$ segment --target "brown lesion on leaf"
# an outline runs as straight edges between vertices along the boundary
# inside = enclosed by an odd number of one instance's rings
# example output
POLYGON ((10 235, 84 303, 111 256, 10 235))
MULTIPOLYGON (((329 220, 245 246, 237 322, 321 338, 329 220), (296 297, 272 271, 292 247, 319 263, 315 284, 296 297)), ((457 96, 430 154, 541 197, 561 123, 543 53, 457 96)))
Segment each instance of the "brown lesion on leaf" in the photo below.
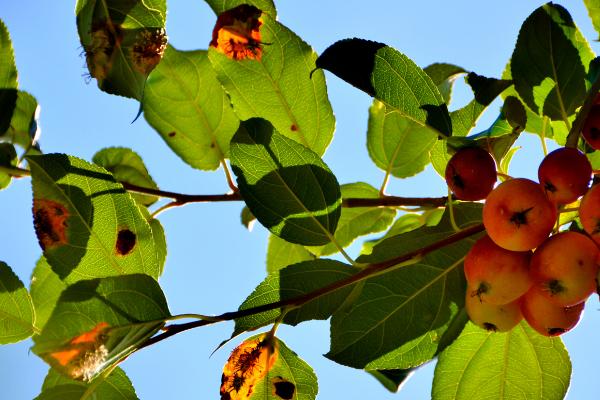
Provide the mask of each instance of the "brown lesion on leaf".
POLYGON ((284 400, 290 400, 294 398, 295 391, 296 389, 296 385, 280 376, 277 377, 272 380, 273 386, 273 393, 275 397, 280 398, 284 400))
POLYGON ((262 11, 255 7, 247 4, 243 4, 220 14, 213 30, 212 38, 210 45, 220 52, 232 59, 237 61, 247 59, 256 60, 260 60, 262 56, 262 47, 264 43, 261 40, 260 26, 262 25, 261 15, 262 11))
POLYGON ((165 30, 162 28, 155 28, 153 29, 144 29, 139 33, 135 43, 131 48, 131 57, 134 66, 137 71, 147 76, 158 64, 161 60, 167 46, 167 36, 165 30))
POLYGON ((108 354, 108 350, 105 345, 108 337, 109 324, 105 322, 100 322, 93 328, 73 338, 64 345, 57 349, 46 354, 48 361, 62 372, 73 379, 78 380, 89 381, 94 378, 97 374, 104 366, 107 360, 108 354))
POLYGON ((290 130, 296 132, 294 131, 298 131, 298 126, 296 124, 292 124, 290 128, 290 130))
POLYGON ((278 356, 278 351, 272 339, 261 336, 261 337, 245 341, 233 350, 228 360, 223 369, 220 391, 221 400, 236 400, 249 399, 253 392, 255 385, 265 377, 276 361, 278 356))
POLYGON ((175 131, 171 131, 173 132, 170 132, 167 134, 169 138, 170 136, 171 138, 176 136, 176 132, 175 131))
POLYGON ((34 226, 40 246, 44 251, 50 249, 67 244, 68 242, 67 237, 68 219, 70 214, 66 207, 60 203, 52 200, 42 199, 35 199, 33 205, 34 226))
POLYGON ((119 47, 123 40, 123 32, 121 27, 105 20, 99 20, 93 24, 90 33, 91 40, 84 48, 88 69, 91 77, 101 81, 107 77, 112 67, 115 49, 119 47))
POLYGON ((118 231, 116 243, 115 247, 117 255, 124 256, 128 254, 132 251, 136 244, 137 238, 136 234, 127 228, 123 228, 118 231))

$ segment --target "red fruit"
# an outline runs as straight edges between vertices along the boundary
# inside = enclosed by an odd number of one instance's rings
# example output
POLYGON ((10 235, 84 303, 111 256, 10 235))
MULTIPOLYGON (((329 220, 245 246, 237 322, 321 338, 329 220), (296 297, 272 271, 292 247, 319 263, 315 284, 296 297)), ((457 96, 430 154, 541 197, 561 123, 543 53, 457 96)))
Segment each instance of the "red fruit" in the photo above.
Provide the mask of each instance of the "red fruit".
POLYGON ((496 166, 493 157, 486 151, 478 147, 467 147, 461 149, 453 155, 446 167, 445 174, 445 179, 450 189, 454 194, 457 199, 471 201, 484 199, 490 193, 497 179, 496 166))
POLYGON ((517 299, 530 289, 532 282, 529 272, 529 264, 532 255, 531 251, 517 252, 506 250, 497 245, 486 235, 477 241, 470 250, 464 261, 464 270, 468 285, 467 293, 472 296, 476 296, 483 302, 499 305, 509 303, 517 299))
POLYGON ((540 290, 534 287, 521 298, 521 311, 525 319, 531 327, 539 333, 545 336, 558 336, 570 330, 575 327, 580 319, 585 304, 584 302, 568 307, 559 306, 549 301, 540 290))
POLYGON ((592 167, 586 156, 577 149, 565 147, 555 150, 547 155, 540 164, 538 171, 539 182, 543 187, 549 199, 558 204, 567 204, 573 202, 587 191, 592 173, 592 167))
POLYGON ((516 178, 504 182, 497 187, 488 195, 483 210, 483 222, 489 236, 496 244, 506 249, 514 251, 524 251, 533 249, 542 243, 552 231, 556 219, 557 213, 555 205, 549 201, 541 186, 535 182, 524 178, 516 178))
POLYGON ((594 240, 600 246, 600 185, 593 185, 588 191, 581 200, 579 211, 579 218, 584 229, 594 240))
POLYGON ((582 131, 582 135, 588 144, 593 148, 600 151, 600 104, 595 104, 591 109, 584 124, 582 131))
POLYGON ((531 272, 535 287, 546 297, 555 304, 563 307, 572 306, 585 300, 594 290, 596 286, 595 279, 598 272, 597 260, 599 249, 591 239, 580 233, 569 231, 557 234, 545 241, 534 253, 531 263, 531 272))
POLYGON ((510 330, 520 322, 523 317, 520 308, 519 300, 503 305, 493 305, 482 301, 476 296, 472 296, 467 292, 465 303, 466 311, 471 321, 480 327, 488 331, 499 332, 505 332, 510 330))

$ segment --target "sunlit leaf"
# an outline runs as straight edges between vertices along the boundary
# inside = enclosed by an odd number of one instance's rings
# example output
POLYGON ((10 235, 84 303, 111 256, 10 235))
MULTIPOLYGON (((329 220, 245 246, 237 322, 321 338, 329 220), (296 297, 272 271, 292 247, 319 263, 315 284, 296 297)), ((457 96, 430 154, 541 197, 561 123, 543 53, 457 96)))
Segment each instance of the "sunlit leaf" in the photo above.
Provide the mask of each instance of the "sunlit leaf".
POLYGON ((36 319, 35 320, 35 326, 39 331, 44 327, 56 305, 61 293, 65 290, 67 286, 52 269, 44 257, 42 256, 38 261, 35 268, 32 273, 30 290, 31 296, 35 310, 36 319))
POLYGON ((452 64, 444 63, 435 63, 423 68, 426 73, 432 80, 440 92, 446 104, 450 104, 453 86, 456 79, 462 74, 468 73, 463 68, 452 64))
POLYGON ((341 195, 339 185, 335 177, 318 155, 300 144, 279 134, 268 121, 256 118, 242 123, 231 143, 231 165, 236 176, 240 192, 246 203, 259 222, 273 233, 290 242, 306 245, 321 245, 329 243, 338 223, 341 210, 341 195))
POLYGON ((100 167, 71 156, 56 154, 27 157, 31 169, 34 200, 34 221, 39 242, 49 263, 62 280, 69 283, 84 279, 133 273, 144 273, 157 278, 160 270, 155 240, 151 228, 133 199, 107 171, 100 167))
MULTIPOLYGON (((13 167, 17 166, 18 162, 18 157, 15 148, 12 144, 8 143, 0 143, 0 167, 13 167)), ((12 178, 8 173, 0 171, 0 190, 1 190, 9 186, 12 178)))
MULTIPOLYGON (((125 182, 146 188, 159 189, 149 173, 141 157, 135 152, 129 148, 117 147, 111 147, 100 150, 93 157, 93 162, 111 172, 115 179, 120 182, 125 182)), ((148 206, 159 200, 156 196, 134 193, 131 196, 142 205, 148 206)))
POLYGON ((30 295, 23 284, 6 263, 0 261, 0 344, 14 343, 26 339, 34 333, 34 329, 35 313, 30 295))
POLYGON ((269 274, 276 272, 287 266, 301 262, 315 259, 315 256, 304 247, 304 246, 288 242, 275 235, 269 235, 266 259, 266 269, 269 274))
POLYGON ((567 10, 558 4, 548 3, 537 9, 526 19, 521 28, 512 57, 511 71, 516 90, 524 101, 535 113, 548 116, 552 120, 566 120, 582 104, 586 94, 586 70, 594 55, 585 39, 575 25, 567 10))
MULTIPOLYGON (((458 320, 464 303, 465 283, 462 268, 462 260, 477 237, 473 236, 427 254, 422 260, 367 280, 360 294, 350 308, 334 314, 331 323, 331 350, 326 356, 339 363, 357 368, 376 369, 404 369, 418 366, 435 356, 441 346, 445 346, 450 336, 457 337, 463 327, 455 321, 464 322, 464 318, 458 320)), ((451 235, 453 231, 447 213, 436 227, 425 227, 389 238, 376 245, 371 254, 359 257, 358 262, 380 262, 416 250, 451 235)), ((461 204, 453 208, 458 225, 464 227, 480 221, 481 217, 481 204, 461 204)))
POLYGON ((160 61, 166 46, 165 24, 166 20, 166 0, 147 0, 143 1, 133 0, 78 0, 76 6, 77 25, 80 41, 85 53, 88 70, 91 77, 97 80, 99 88, 105 92, 141 100, 143 96, 145 82, 148 75, 160 61))
POLYGON ((452 132, 452 125, 444 99, 436 85, 427 74, 405 55, 385 44, 361 39, 354 38, 339 41, 328 47, 320 56, 317 61, 317 67, 328 70, 352 85, 381 101, 392 110, 409 119, 420 126, 429 126, 443 136, 450 136, 452 132))
MULTIPOLYGON (((348 277, 356 273, 358 269, 334 260, 322 259, 297 263, 270 274, 257 287, 240 306, 240 310, 246 309, 270 303, 293 298, 324 287, 332 283, 348 277)), ((352 287, 348 286, 319 297, 306 303, 300 307, 290 311, 285 315, 283 322, 292 325, 296 325, 301 322, 314 319, 326 319, 341 306, 352 291, 352 287)), ((255 329, 273 322, 281 315, 281 309, 276 309, 236 319, 234 335, 249 330, 255 329)))
POLYGON ((17 83, 17 72, 12 44, 8 30, 5 24, 0 19, 0 137, 6 132, 10 124, 13 112, 16 106, 18 81, 17 83))
POLYGON ((274 18, 277 16, 275 6, 272 0, 205 0, 215 13, 218 15, 225 11, 236 7, 242 4, 248 4, 252 5, 256 7, 264 12, 268 13, 274 18))
POLYGON ((38 141, 40 131, 38 124, 38 120, 40 108, 35 98, 27 92, 19 90, 17 93, 16 105, 8 128, 4 135, 7 140, 11 142, 19 145, 27 150, 38 141))
POLYGON ((180 51, 168 45, 163 60, 150 75, 147 81, 143 104, 144 115, 149 124, 156 129, 163 139, 180 158, 193 167, 205 170, 215 170, 228 155, 230 139, 238 128, 239 122, 230 105, 230 101, 219 83, 208 59, 206 50, 180 51))
POLYGON ((232 17, 231 25, 227 24, 223 26, 218 22, 209 51, 209 58, 218 78, 229 95, 235 111, 242 120, 259 117, 269 120, 281 134, 309 148, 319 155, 324 153, 333 136, 335 121, 329 101, 323 72, 315 69, 316 54, 308 44, 290 30, 266 13, 259 14, 259 19, 253 14, 246 17, 253 22, 254 31, 240 32, 236 27, 243 23, 238 19, 245 16, 232 17))
POLYGON ((61 375, 53 369, 50 369, 45 379, 42 387, 42 391, 34 400, 73 400, 96 399, 119 400, 138 400, 137 396, 131 382, 125 373, 121 368, 116 367, 107 378, 99 377, 93 383, 87 383, 70 379, 61 375), (101 382, 96 381, 101 379, 101 382))
POLYGON ((35 345, 32 350, 59 372, 73 379, 89 381, 124 357, 136 350, 140 344, 159 330, 164 325, 163 320, 170 316, 164 295, 157 282, 147 275, 136 274, 122 276, 80 281, 68 287, 61 295, 51 315, 40 334, 33 337, 35 345))
MULTIPOLYGON (((373 233, 379 232, 384 230, 392 223, 396 213, 395 209, 380 207, 344 207, 334 236, 338 244, 343 247, 347 247, 358 237, 373 233)), ((342 198, 379 198, 379 191, 370 185, 363 182, 347 184, 341 186, 342 198)), ((312 253, 320 257, 338 252, 338 249, 331 243, 324 246, 308 248, 312 253)))
POLYGON ((483 330, 471 323, 467 324, 461 336, 440 355, 435 371, 432 392, 432 400, 491 399, 523 399, 556 400, 563 399, 569 386, 571 367, 569 356, 560 338, 550 338, 542 336, 533 331, 524 321, 508 333, 491 333, 483 330))
POLYGON ((583 0, 586 7, 591 20, 596 31, 600 33, 600 1, 596 0, 583 0))

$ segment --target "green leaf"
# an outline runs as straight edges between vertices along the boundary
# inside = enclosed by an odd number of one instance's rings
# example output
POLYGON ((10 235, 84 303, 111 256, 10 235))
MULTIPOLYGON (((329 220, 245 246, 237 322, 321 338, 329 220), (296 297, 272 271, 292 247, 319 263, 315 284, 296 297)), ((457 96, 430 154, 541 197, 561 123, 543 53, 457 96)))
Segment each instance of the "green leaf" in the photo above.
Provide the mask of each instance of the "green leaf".
POLYGON ((524 101, 535 113, 547 116, 553 120, 567 120, 584 101, 586 94, 586 70, 594 55, 587 42, 574 23, 567 10, 557 4, 547 3, 537 9, 526 19, 521 28, 512 57, 511 70, 516 90, 524 101))
POLYGON ((149 276, 141 274, 135 274, 80 281, 68 287, 61 295, 52 314, 40 334, 33 337, 35 345, 32 350, 60 373, 73 379, 89 381, 133 352, 147 339, 157 332, 164 324, 164 319, 170 316, 164 295, 157 282, 149 276))
POLYGON ((600 32, 600 0, 584 0, 584 3, 588 11, 588 13, 595 29, 598 32, 600 32))
POLYGON ((269 120, 281 134, 298 142, 309 148, 319 155, 323 155, 332 138, 335 127, 335 120, 328 96, 323 72, 315 69, 316 54, 312 48, 294 33, 264 12, 261 17, 262 24, 260 30, 262 44, 260 48, 262 56, 255 59, 234 60, 211 46, 208 55, 218 78, 229 95, 235 111, 242 120, 259 117, 269 120))
POLYGON ((31 336, 34 332, 35 313, 30 295, 20 280, 8 265, 0 260, 0 344, 14 343, 25 339, 31 336))
POLYGON ((369 110, 369 118, 367 136, 367 147, 371 158, 376 165, 387 173, 400 178, 410 177, 422 171, 429 162, 429 152, 437 141, 438 135, 435 130, 422 126, 403 116, 401 112, 394 109, 375 99, 369 110))
POLYGON ((571 365, 568 354, 560 338, 550 338, 542 336, 533 331, 524 321, 508 333, 489 333, 469 322, 462 334, 439 358, 435 371, 432 392, 432 400, 455 399, 531 399, 556 400, 563 399, 569 386, 571 371, 571 365))
POLYGON ((67 286, 52 269, 43 255, 38 261, 31 277, 30 291, 36 316, 35 323, 36 330, 42 330, 53 311, 60 296, 67 286))
POLYGON ((40 109, 36 99, 32 95, 27 92, 19 90, 17 94, 16 105, 7 131, 4 132, 4 137, 11 142, 19 145, 25 149, 28 150, 35 145, 39 137, 40 132, 38 124, 38 117, 40 109))
POLYGON ((313 400, 317 398, 318 388, 317 377, 312 368, 294 352, 288 348, 286 344, 278 338, 274 338, 278 352, 277 358, 273 366, 262 380, 257 383, 253 392, 252 398, 261 399, 286 400, 290 399, 301 400, 313 400))
POLYGON ((204 170, 215 170, 229 153, 229 143, 240 123, 232 109, 228 98, 217 79, 205 51, 180 51, 168 45, 162 61, 150 75, 147 82, 144 99, 142 106, 146 120, 160 135, 176 154, 192 167, 204 170))
POLYGON ((155 66, 159 63, 166 46, 166 35, 164 30, 166 19, 166 0, 147 0, 143 1, 131 0, 78 0, 76 6, 77 25, 80 41, 85 52, 89 75, 97 80, 99 88, 108 93, 142 100, 146 78, 155 66))
MULTIPOLYGON (((282 300, 290 299, 308 293, 355 274, 359 269, 334 260, 322 259, 317 259, 291 265, 268 275, 247 298, 238 309, 242 310, 282 300)), ((288 312, 283 319, 284 324, 296 325, 304 321, 316 319, 321 320, 329 318, 344 302, 353 289, 352 285, 326 294, 306 303, 300 307, 288 312)), ((280 317, 281 313, 280 308, 269 311, 236 319, 234 335, 272 323, 280 317)))
POLYGON ((341 194, 338 182, 325 163, 314 152, 274 130, 269 122, 261 119, 255 118, 242 123, 231 143, 231 165, 236 176, 240 192, 246 203, 259 222, 273 233, 290 242, 306 245, 322 245, 330 242, 339 220, 341 209, 341 194))
POLYGON ((451 100, 452 91, 454 83, 458 76, 468 72, 461 67, 452 64, 444 63, 435 63, 423 68, 426 73, 432 80, 437 87, 445 102, 449 105, 451 100))
MULTIPOLYGON (((395 209, 382 207, 343 207, 340 219, 334 236, 338 244, 342 247, 347 247, 358 237, 385 230, 392 223, 396 213, 395 209)), ((367 183, 361 182, 346 184, 341 186, 342 198, 379 198, 379 191, 367 183)), ((334 244, 330 243, 326 245, 318 247, 308 247, 309 251, 319 257, 335 253, 339 251, 334 244)))
MULTIPOLYGON (((12 144, 8 143, 0 143, 0 167, 16 167, 18 163, 18 157, 15 148, 12 144)), ((12 177, 8 173, 0 171, 0 190, 1 190, 9 186, 12 177)))
POLYGON ((240 222, 245 226, 248 231, 251 231, 256 220, 256 218, 255 217, 247 206, 244 206, 240 214, 240 222))
POLYGON ((277 16, 275 5, 272 0, 205 0, 206 2, 217 15, 221 14, 223 12, 236 7, 242 4, 249 4, 254 6, 266 13, 270 14, 274 18, 278 17, 277 16))
POLYGON ((388 390, 393 393, 397 393, 404 384, 413 374, 415 369, 390 369, 388 370, 367 370, 366 372, 372 375, 376 379, 388 390))
POLYGON ((317 60, 317 67, 328 70, 352 85, 381 101, 392 110, 409 119, 420 126, 434 128, 441 136, 450 136, 452 132, 452 125, 444 99, 436 85, 427 74, 405 55, 385 44, 361 39, 354 38, 339 41, 328 47, 317 60))
MULTIPOLYGON (((117 147, 111 147, 100 150, 93 157, 93 162, 109 171, 117 181, 132 184, 146 188, 158 189, 158 187, 148 172, 146 167, 141 157, 135 152, 129 148, 117 147)), ((159 197, 143 194, 133 193, 132 197, 141 204, 145 206, 149 206, 157 201, 159 197)))
POLYGON ((315 256, 304 247, 304 246, 288 242, 275 235, 269 235, 266 259, 266 268, 268 273, 271 274, 276 272, 287 266, 304 261, 314 260, 315 256))
POLYGON ((52 369, 50 369, 45 379, 42 387, 42 391, 34 400, 79 400, 90 399, 125 400, 138 400, 137 396, 131 382, 125 373, 121 368, 116 367, 107 378, 99 377, 100 382, 87 383, 70 379, 63 376, 52 369))
POLYGON ((0 137, 9 127, 12 115, 16 106, 17 98, 18 79, 13 49, 12 44, 8 30, 5 24, 0 19, 0 137))
MULTIPOLYGON (((331 323, 331 350, 326 356, 336 362, 357 368, 376 369, 403 369, 415 367, 431 359, 448 340, 448 336, 458 335, 460 331, 456 326, 456 321, 464 304, 465 282, 462 269, 462 260, 477 237, 471 237, 429 253, 421 260, 367 280, 360 294, 349 309, 334 313, 331 323)), ((384 261, 422 248, 447 237, 454 233, 447 212, 436 227, 425 227, 386 239, 374 247, 372 254, 359 257, 357 261, 371 263, 384 261)), ((481 220, 481 204, 464 203, 453 207, 458 226, 465 227, 481 220)))
POLYGON ((90 278, 136 273, 145 273, 155 278, 159 277, 160 269, 155 240, 152 230, 134 200, 112 176, 103 168, 74 157, 60 154, 27 157, 31 169, 34 201, 34 220, 37 236, 46 258, 59 277, 67 283, 90 278))

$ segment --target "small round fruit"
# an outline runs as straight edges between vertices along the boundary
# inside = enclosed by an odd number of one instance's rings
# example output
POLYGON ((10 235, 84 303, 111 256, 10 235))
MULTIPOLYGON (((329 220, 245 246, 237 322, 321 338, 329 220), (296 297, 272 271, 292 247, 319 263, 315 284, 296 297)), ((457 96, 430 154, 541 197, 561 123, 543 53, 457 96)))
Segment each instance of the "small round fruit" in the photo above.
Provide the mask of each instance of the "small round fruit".
POLYGON ((483 302, 499 305, 509 303, 517 299, 529 290, 532 284, 529 272, 529 267, 532 251, 516 252, 504 249, 497 245, 486 235, 477 241, 469 251, 464 261, 464 270, 468 286, 467 292, 472 296, 476 296, 483 302))
POLYGON ((598 272, 597 258, 599 250, 594 241, 583 234, 571 231, 567 231, 554 235, 548 239, 534 252, 531 263, 531 273, 534 283, 534 287, 538 288, 546 298, 557 305, 565 307, 574 305, 586 300, 593 292, 596 287, 595 279, 598 272))
POLYGON ((556 207, 546 196, 542 187, 537 183, 531 180, 523 178, 516 178, 504 182, 494 189, 488 196, 483 208, 483 223, 490 238, 499 246, 512 251, 524 251, 533 249, 542 243, 552 231, 557 215, 556 207))
POLYGON ((568 307, 559 306, 549 301, 539 289, 532 287, 521 299, 521 309, 523 316, 530 326, 539 333, 545 336, 558 336, 570 330, 575 327, 580 319, 585 304, 584 302, 568 307))
POLYGON ((546 156, 541 163, 538 170, 538 178, 548 197, 552 201, 557 204, 567 204, 573 202, 587 191, 592 173, 592 168, 590 163, 586 156, 577 149, 564 147, 553 151, 546 156))
POLYGON ((595 104, 591 109, 587 117, 582 130, 582 135, 586 141, 590 146, 596 150, 600 150, 600 104, 595 104))
POLYGON ((519 300, 503 305, 493 305, 482 301, 476 296, 472 296, 467 292, 465 303, 467 314, 472 322, 482 328, 488 331, 499 332, 505 332, 510 330, 518 324, 523 318, 520 308, 519 300))
POLYGON ((579 218, 584 229, 594 240, 600 246, 600 184, 596 185, 592 186, 584 196, 581 201, 579 209, 579 218))
POLYGON ((471 201, 484 199, 490 193, 497 179, 496 166, 493 157, 486 151, 478 147, 467 147, 461 149, 453 155, 446 167, 445 174, 445 179, 450 189, 454 194, 457 199, 471 201))

